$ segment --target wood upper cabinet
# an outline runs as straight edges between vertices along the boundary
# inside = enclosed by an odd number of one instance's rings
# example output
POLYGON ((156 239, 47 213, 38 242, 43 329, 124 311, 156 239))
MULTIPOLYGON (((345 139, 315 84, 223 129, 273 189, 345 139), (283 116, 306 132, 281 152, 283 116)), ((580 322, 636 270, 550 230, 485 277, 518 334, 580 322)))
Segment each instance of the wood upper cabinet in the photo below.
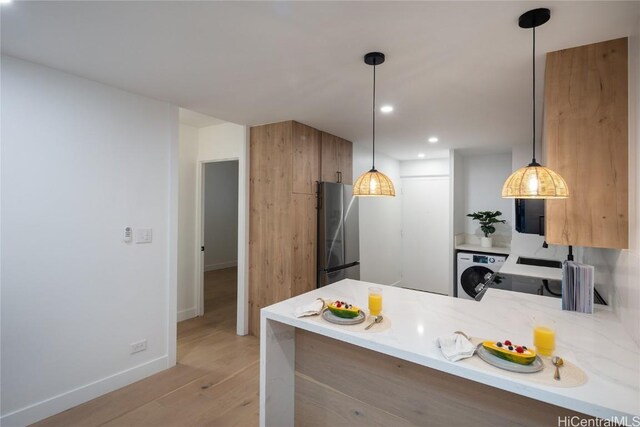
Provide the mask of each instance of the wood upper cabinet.
POLYGON ((292 122, 293 164, 292 172, 293 188, 293 193, 309 194, 314 195, 317 190, 317 182, 320 178, 320 132, 313 128, 297 122, 292 122))
POLYGON ((352 144, 351 142, 322 131, 321 142, 321 181, 328 182, 340 182, 351 185, 353 183, 352 160, 352 144))
MULTIPOLYGON (((249 242, 249 333, 259 336, 260 320, 260 309, 283 300, 315 289, 317 278, 317 181, 321 180, 321 132, 303 124, 291 121, 252 127, 250 131, 250 219, 249 242)), ((333 136, 332 142, 334 169, 343 171, 344 183, 351 183, 351 143, 333 136)))
POLYGON ((340 138, 338 143, 339 147, 338 151, 339 153, 339 162, 342 181, 345 184, 353 185, 353 170, 352 163, 353 151, 352 142, 345 140, 340 138))
POLYGON ((546 61, 544 107, 544 139, 547 153, 546 160, 547 166, 556 171, 566 180, 571 195, 566 200, 546 200, 546 241, 553 244, 628 249, 628 82, 627 38, 619 39, 548 53, 546 61))

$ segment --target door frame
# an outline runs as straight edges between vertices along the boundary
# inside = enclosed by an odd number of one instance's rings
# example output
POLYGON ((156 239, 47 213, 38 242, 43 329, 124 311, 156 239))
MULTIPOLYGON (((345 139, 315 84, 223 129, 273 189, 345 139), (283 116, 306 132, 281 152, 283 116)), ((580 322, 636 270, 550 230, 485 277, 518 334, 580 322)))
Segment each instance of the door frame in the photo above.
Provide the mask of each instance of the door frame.
POLYGON ((197 166, 196 187, 195 232, 197 244, 195 248, 195 267, 196 271, 195 288, 195 299, 196 315, 201 317, 204 313, 204 252, 200 249, 204 244, 204 211, 205 169, 206 164, 227 161, 238 161, 238 238, 237 291, 237 321, 236 334, 241 335, 248 335, 248 219, 248 199, 249 193, 248 188, 249 182, 248 175, 249 171, 248 164, 248 139, 245 137, 245 143, 240 156, 226 158, 199 160, 197 166))

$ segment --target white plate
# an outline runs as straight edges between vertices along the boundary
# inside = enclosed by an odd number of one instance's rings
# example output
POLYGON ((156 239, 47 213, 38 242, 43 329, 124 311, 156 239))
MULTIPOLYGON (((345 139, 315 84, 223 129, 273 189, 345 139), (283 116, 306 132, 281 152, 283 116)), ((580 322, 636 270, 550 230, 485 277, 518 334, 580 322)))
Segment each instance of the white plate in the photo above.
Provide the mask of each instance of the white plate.
POLYGON ((331 323, 343 325, 352 325, 359 324, 365 321, 366 317, 365 313, 361 309, 357 316, 353 318, 342 318, 335 315, 328 309, 322 313, 322 317, 327 321, 331 323))
POLYGON ((539 356, 536 357, 532 363, 528 365, 524 365, 502 359, 492 354, 485 349, 481 342, 477 347, 476 354, 484 361, 495 367, 513 372, 524 373, 533 373, 541 371, 544 367, 543 363, 539 356))

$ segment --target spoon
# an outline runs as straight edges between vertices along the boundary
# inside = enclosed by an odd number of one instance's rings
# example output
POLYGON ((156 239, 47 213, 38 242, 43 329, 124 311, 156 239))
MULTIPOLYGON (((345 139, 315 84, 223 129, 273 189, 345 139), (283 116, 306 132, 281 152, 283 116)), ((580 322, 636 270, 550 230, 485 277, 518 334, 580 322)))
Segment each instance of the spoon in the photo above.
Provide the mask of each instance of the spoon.
POLYGON ((379 323, 383 320, 383 316, 381 315, 379 316, 377 316, 374 321, 369 324, 365 329, 366 330, 370 329, 373 325, 379 323))
POLYGON ((562 358, 555 355, 552 359, 552 364, 556 367, 554 377, 555 380, 560 380, 560 376, 559 367, 563 366, 564 362, 562 358))

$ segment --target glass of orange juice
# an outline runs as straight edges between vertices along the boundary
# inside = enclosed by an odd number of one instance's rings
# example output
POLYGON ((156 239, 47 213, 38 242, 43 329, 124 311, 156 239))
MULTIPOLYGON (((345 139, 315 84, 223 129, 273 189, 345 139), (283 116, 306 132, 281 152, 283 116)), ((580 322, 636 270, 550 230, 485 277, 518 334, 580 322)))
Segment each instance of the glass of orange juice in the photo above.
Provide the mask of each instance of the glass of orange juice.
POLYGON ((551 356, 555 349, 555 331, 551 328, 547 326, 542 325, 538 325, 534 327, 533 334, 533 339, 534 345, 538 354, 545 356, 551 356))
POLYGON ((382 309, 382 289, 379 287, 369 287, 368 300, 368 306, 370 315, 375 316, 380 316, 382 309))

